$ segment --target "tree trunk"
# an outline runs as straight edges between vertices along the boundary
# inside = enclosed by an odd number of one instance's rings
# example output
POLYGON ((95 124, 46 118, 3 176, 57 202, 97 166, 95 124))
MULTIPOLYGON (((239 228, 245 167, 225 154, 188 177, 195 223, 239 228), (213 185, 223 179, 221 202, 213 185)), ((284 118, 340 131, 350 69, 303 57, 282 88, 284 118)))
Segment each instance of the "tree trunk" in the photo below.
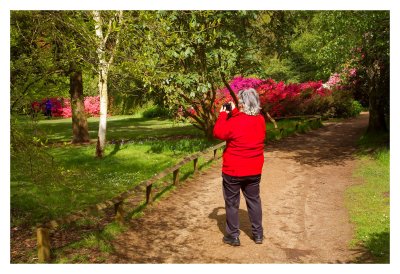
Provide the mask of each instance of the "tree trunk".
POLYGON ((119 37, 120 31, 117 32, 115 43, 111 48, 109 55, 109 59, 107 62, 106 52, 107 46, 107 41, 110 34, 114 29, 114 24, 121 26, 123 11, 119 11, 115 14, 118 18, 117 22, 111 19, 108 24, 105 35, 103 35, 103 20, 99 11, 93 11, 93 17, 95 24, 95 30, 96 36, 98 40, 97 50, 96 51, 98 56, 99 66, 99 83, 98 85, 100 97, 100 117, 98 133, 98 137, 96 149, 96 157, 101 158, 103 157, 106 144, 106 131, 107 123, 108 101, 107 82, 109 69, 114 60, 115 51, 118 46, 119 42, 119 37))
POLYGON ((388 126, 386 122, 386 117, 389 113, 388 109, 389 103, 389 73, 388 66, 383 66, 380 61, 375 61, 372 67, 368 70, 369 82, 369 123, 368 127, 367 132, 388 132, 388 126))
POLYGON ((206 138, 208 139, 206 140, 210 140, 214 139, 213 132, 214 127, 215 123, 215 120, 214 123, 211 121, 206 121, 204 130, 206 138))
POLYGON ((214 139, 213 130, 214 127, 209 127, 208 129, 207 127, 206 133, 206 137, 208 141, 210 141, 214 139))
POLYGON ((98 133, 98 137, 96 149, 96 157, 100 157, 99 158, 103 157, 105 147, 106 143, 106 136, 107 120, 108 104, 108 100, 107 79, 108 75, 107 70, 100 70, 99 76, 100 78, 99 82, 100 104, 100 117, 98 133))
POLYGON ((70 93, 71 99, 72 121, 72 126, 73 134, 72 143, 85 143, 89 142, 89 138, 88 125, 84 105, 83 87, 82 74, 82 70, 73 70, 70 74, 70 93))
POLYGON ((371 133, 372 132, 387 132, 388 130, 386 126, 385 116, 384 112, 380 106, 377 104, 380 104, 370 98, 369 115, 369 123, 367 132, 371 133))
POLYGON ((385 95, 385 87, 374 84, 370 87, 369 102, 369 119, 368 132, 387 132, 388 128, 386 124, 385 95))

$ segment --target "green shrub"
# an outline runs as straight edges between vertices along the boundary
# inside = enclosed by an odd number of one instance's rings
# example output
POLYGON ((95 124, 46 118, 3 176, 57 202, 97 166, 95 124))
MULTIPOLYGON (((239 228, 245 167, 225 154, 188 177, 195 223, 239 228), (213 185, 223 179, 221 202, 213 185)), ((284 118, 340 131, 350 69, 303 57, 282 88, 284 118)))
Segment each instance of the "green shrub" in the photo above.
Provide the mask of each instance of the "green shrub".
POLYGON ((162 117, 164 118, 171 117, 170 113, 168 109, 157 106, 153 106, 143 112, 143 114, 142 114, 144 118, 153 118, 162 117))
POLYGON ((351 91, 345 90, 337 90, 332 93, 333 101, 332 107, 333 111, 333 116, 336 117, 345 118, 354 117, 358 115, 359 115, 362 110, 362 108, 361 104, 353 99, 353 95, 351 91))
POLYGON ((352 117, 358 116, 361 112, 363 109, 363 108, 360 102, 359 102, 355 100, 352 101, 351 109, 350 113, 352 117))
POLYGON ((298 115, 326 115, 329 111, 331 108, 333 101, 333 99, 329 96, 324 96, 316 95, 312 97, 301 102, 298 107, 299 111, 298 115))

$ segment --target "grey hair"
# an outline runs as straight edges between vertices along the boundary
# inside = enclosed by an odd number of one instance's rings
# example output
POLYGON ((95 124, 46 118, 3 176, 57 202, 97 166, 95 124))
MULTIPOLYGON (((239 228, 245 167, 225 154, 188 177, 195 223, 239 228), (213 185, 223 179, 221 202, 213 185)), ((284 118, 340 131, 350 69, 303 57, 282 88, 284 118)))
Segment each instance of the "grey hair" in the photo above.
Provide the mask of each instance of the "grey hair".
POLYGON ((248 115, 254 115, 252 116, 258 115, 261 109, 260 104, 259 96, 255 89, 252 88, 244 90, 240 90, 238 93, 238 102, 243 105, 243 112, 248 115))

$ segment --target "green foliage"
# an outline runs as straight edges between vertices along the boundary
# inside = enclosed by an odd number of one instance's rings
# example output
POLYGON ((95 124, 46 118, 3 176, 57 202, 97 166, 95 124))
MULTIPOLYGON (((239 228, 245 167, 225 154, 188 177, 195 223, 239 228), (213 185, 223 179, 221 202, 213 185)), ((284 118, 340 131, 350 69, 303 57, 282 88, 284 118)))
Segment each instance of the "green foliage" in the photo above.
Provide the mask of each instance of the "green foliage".
MULTIPOLYGON (((362 45, 363 35, 367 32, 374 32, 377 36, 375 29, 384 22, 384 18, 388 16, 388 13, 384 11, 321 11, 314 12, 310 23, 301 33, 298 37, 292 41, 291 46, 294 52, 302 55, 308 62, 316 63, 319 69, 317 76, 325 79, 334 72, 340 71, 342 67, 351 57, 351 53, 353 49, 362 45)), ((389 40, 382 39, 379 43, 386 45, 389 40)))
MULTIPOLYGON (((292 48, 295 53, 302 56, 309 63, 314 62, 317 66, 317 78, 327 79, 334 72, 340 72, 344 69, 357 68, 357 87, 354 93, 364 104, 368 101, 370 116, 369 131, 387 131, 389 116, 389 86, 390 64, 389 56, 390 44, 389 34, 390 30, 389 24, 390 18, 389 11, 319 11, 312 17, 312 21, 292 43, 292 48)), ((351 114, 344 111, 345 115, 351 116, 351 114)))
POLYGON ((291 59, 279 59, 273 58, 263 64, 265 77, 263 78, 271 78, 275 80, 276 81, 282 81, 286 83, 296 83, 300 82, 300 76, 298 72, 296 71, 295 66, 291 59))
POLYGON ((38 186, 42 183, 46 182, 48 178, 56 178, 59 174, 60 170, 54 161, 52 155, 47 152, 47 140, 45 132, 41 131, 37 124, 37 121, 33 120, 28 120, 22 121, 19 119, 12 118, 11 123, 11 137, 10 148, 11 170, 11 180, 14 180, 18 178, 18 174, 22 174, 29 177, 28 181, 38 186))
MULTIPOLYGON (((389 14, 385 11, 125 11, 123 27, 112 26, 115 33, 109 37, 108 45, 115 45, 115 34, 120 33, 121 47, 115 51, 115 66, 110 71, 109 83, 110 109, 113 114, 130 114, 151 99, 157 105, 173 110, 175 105, 194 106, 199 119, 194 121, 201 129, 210 128, 215 118, 208 113, 214 113, 212 91, 224 85, 223 78, 228 81, 235 75, 255 75, 293 82, 302 82, 310 80, 325 79, 334 71, 338 71, 352 59, 350 50, 361 46, 368 53, 364 61, 363 68, 371 68, 374 61, 381 60, 388 67, 389 46, 388 31, 389 14)), ((68 91, 68 80, 65 76, 72 66, 78 66, 83 68, 85 94, 90 95, 96 91, 97 76, 93 68, 97 59, 93 29, 94 25, 90 11, 11 11, 11 96, 12 110, 27 111, 30 102, 36 98, 66 96, 68 91)), ((365 104, 367 100, 365 94, 374 83, 370 82, 373 71, 360 70, 360 84, 355 94, 365 104)), ((101 11, 105 23, 116 14, 111 11, 101 11)), ((389 75, 383 71, 373 75, 389 75)), ((377 83, 383 89, 384 85, 377 83)), ((387 106, 384 110, 389 113, 387 106)))
POLYGON ((143 108, 147 108, 151 104, 158 103, 156 104, 163 105, 159 98, 152 93, 145 87, 140 75, 134 75, 131 69, 134 65, 129 62, 117 63, 121 60, 117 59, 116 63, 109 75, 109 89, 108 89, 110 100, 110 107, 109 112, 114 115, 124 115, 135 114, 143 108))
POLYGON ((311 33, 307 32, 301 34, 301 36, 297 39, 292 41, 291 46, 292 50, 297 53, 301 54, 303 58, 311 62, 317 63, 317 60, 318 56, 317 52, 319 52, 319 47, 322 47, 322 42, 318 34, 311 33))
POLYGON ((355 117, 359 115, 362 110, 362 108, 361 104, 353 99, 353 96, 351 92, 347 90, 335 90, 331 96, 333 98, 332 109, 331 108, 332 114, 331 112, 332 117, 339 117, 344 118, 355 117))
POLYGON ((11 113, 29 113, 31 103, 36 100, 40 100, 47 97, 69 97, 69 73, 72 68, 79 68, 84 70, 84 84, 88 95, 92 95, 92 85, 90 79, 93 78, 93 73, 90 69, 90 63, 95 52, 91 46, 91 38, 88 32, 90 25, 85 18, 85 12, 75 11, 11 11, 10 28, 11 45, 10 49, 11 55, 10 65, 11 73, 11 113))
POLYGON ((127 69, 139 75, 143 82, 140 89, 158 99, 157 104, 174 110, 179 104, 186 108, 193 107, 196 112, 195 124, 209 134, 216 117, 215 116, 216 111, 214 103, 216 89, 224 85, 224 80, 228 81, 235 75, 253 68, 250 64, 256 59, 247 52, 251 44, 248 30, 256 15, 254 11, 144 11, 130 14, 129 19, 127 37, 131 38, 131 45, 135 44, 136 50, 130 52, 137 62, 131 65, 121 58, 120 60, 127 69))
POLYGON ((352 101, 352 102, 350 114, 350 117, 355 117, 359 115, 363 109, 363 108, 360 102, 359 102, 355 100, 352 101))
POLYGON ((171 118, 171 115, 169 110, 165 108, 163 108, 159 106, 153 106, 143 112, 143 114, 142 114, 144 118, 156 118, 158 117, 163 118, 171 118))

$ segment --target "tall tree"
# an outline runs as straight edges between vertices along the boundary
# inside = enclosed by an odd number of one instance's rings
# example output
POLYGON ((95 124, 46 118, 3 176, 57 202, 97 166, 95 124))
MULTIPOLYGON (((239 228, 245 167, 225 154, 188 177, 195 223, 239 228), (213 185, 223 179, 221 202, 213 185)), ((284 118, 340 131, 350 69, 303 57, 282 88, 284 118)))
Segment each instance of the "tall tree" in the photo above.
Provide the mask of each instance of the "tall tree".
POLYGON ((93 56, 92 52, 94 48, 92 36, 89 35, 90 25, 88 21, 86 12, 80 11, 60 11, 56 12, 50 12, 51 18, 55 24, 53 24, 53 35, 54 53, 60 67, 64 67, 65 73, 69 78, 69 91, 72 114, 72 143, 85 143, 89 142, 89 133, 88 129, 87 116, 85 111, 84 102, 83 69, 89 70, 93 56))
POLYGON ((100 98, 100 118, 96 151, 96 157, 103 157, 106 141, 107 116, 108 110, 108 77, 109 71, 114 59, 115 54, 119 44, 120 36, 120 30, 123 18, 123 11, 119 11, 111 14, 108 12, 93 11, 93 19, 95 23, 95 32, 97 40, 97 49, 96 49, 98 60, 98 69, 99 81, 98 86, 100 98))
POLYGON ((67 87, 59 84, 64 82, 54 78, 66 77, 70 80, 69 89, 72 110, 72 143, 80 143, 89 141, 88 126, 84 109, 82 77, 78 77, 82 72, 83 68, 87 68, 90 62, 91 40, 87 34, 89 29, 88 24, 85 20, 85 13, 74 11, 20 11, 12 13, 12 33, 19 34, 20 40, 15 40, 12 50, 15 54, 11 58, 12 67, 17 70, 12 70, 12 80, 13 94, 21 94, 12 104, 16 105, 24 96, 25 105, 32 101, 52 96, 66 96, 63 91, 67 87), (49 89, 50 85, 54 85, 54 93, 49 89))
POLYGON ((217 90, 225 85, 230 89, 228 82, 236 74, 254 71, 256 60, 249 49, 252 44, 248 29, 251 25, 252 20, 256 20, 256 12, 250 11, 145 11, 140 13, 141 21, 140 25, 136 25, 131 33, 138 33, 142 40, 142 44, 137 48, 136 57, 141 60, 141 74, 146 86, 158 91, 165 101, 165 105, 169 106, 172 110, 176 110, 179 106, 183 106, 188 116, 192 117, 195 126, 202 130, 208 138, 212 138, 212 131, 218 112, 216 104, 217 96, 217 90))

